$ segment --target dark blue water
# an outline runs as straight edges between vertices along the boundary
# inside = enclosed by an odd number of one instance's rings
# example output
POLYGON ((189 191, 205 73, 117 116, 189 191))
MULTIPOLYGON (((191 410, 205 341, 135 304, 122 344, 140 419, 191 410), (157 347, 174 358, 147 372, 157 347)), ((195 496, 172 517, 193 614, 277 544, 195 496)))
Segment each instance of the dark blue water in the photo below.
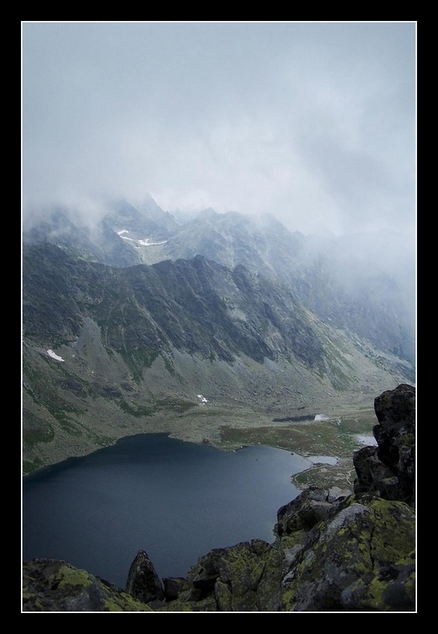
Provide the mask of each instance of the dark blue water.
POLYGON ((124 438, 114 445, 82 458, 74 458, 25 478, 23 489, 23 554, 25 558, 61 558, 124 589, 130 565, 140 548, 148 553, 160 577, 184 576, 197 559, 214 548, 228 546, 255 538, 273 542, 273 530, 278 509, 296 497, 299 492, 291 483, 291 475, 310 467, 310 461, 286 451, 262 446, 246 447, 234 452, 184 442, 170 438, 165 434, 148 434, 124 438))

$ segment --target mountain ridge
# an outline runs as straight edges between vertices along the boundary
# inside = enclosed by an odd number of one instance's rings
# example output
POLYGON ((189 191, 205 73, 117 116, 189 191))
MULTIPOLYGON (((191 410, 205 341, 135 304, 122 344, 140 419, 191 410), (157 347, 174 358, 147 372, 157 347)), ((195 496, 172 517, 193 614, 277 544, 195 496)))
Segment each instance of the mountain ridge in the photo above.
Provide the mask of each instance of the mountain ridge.
POLYGON ((96 228, 90 230, 90 219, 78 221, 78 213, 65 209, 52 213, 52 220, 23 232, 25 244, 45 240, 56 244, 73 255, 118 267, 156 263, 167 260, 190 259, 199 254, 231 269, 242 263, 249 271, 262 274, 287 286, 303 306, 337 328, 346 328, 369 340, 377 348, 397 355, 415 364, 415 281, 414 258, 407 257, 408 249, 395 249, 390 233, 375 235, 365 241, 363 236, 305 236, 297 232, 291 233, 271 213, 258 217, 232 212, 219 214, 210 208, 185 222, 180 218, 178 222, 167 212, 163 211, 151 198, 143 204, 133 205, 124 200, 107 205, 96 228), (52 225, 57 227, 56 231, 48 229, 52 225))
POLYGON ((339 412, 341 400, 356 404, 371 392, 403 382, 412 371, 409 362, 374 349, 354 333, 338 330, 301 305, 290 289, 239 264, 232 270, 199 255, 191 260, 165 260, 153 265, 139 264, 121 269, 75 257, 50 243, 39 243, 23 248, 23 391, 24 465, 27 472, 73 455, 81 455, 131 433, 168 430, 187 438, 188 430, 180 423, 189 416, 201 421, 192 439, 217 441, 221 421, 242 415, 246 425, 272 420, 274 416, 291 415, 310 405, 339 412), (198 394, 207 396, 208 406, 200 411, 198 394))

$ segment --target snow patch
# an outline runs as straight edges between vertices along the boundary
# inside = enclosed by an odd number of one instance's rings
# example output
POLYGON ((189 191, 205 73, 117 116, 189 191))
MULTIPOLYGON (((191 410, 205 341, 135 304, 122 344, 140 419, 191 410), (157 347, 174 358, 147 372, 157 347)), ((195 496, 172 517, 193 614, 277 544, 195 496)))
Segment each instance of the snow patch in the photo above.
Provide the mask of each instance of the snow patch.
POLYGON ((166 240, 159 242, 150 242, 149 238, 136 240, 136 239, 128 237, 128 236, 122 234, 127 234, 130 232, 127 230, 121 230, 116 233, 123 239, 128 240, 142 246, 155 246, 164 244, 168 241, 166 240))
POLYGON ((165 244, 168 241, 166 240, 159 242, 149 242, 149 240, 148 238, 144 240, 138 240, 138 244, 142 245, 143 246, 153 246, 165 244))
POLYGON ((52 358, 58 361, 64 362, 65 360, 61 357, 57 355, 50 349, 48 351, 47 349, 47 354, 52 358))

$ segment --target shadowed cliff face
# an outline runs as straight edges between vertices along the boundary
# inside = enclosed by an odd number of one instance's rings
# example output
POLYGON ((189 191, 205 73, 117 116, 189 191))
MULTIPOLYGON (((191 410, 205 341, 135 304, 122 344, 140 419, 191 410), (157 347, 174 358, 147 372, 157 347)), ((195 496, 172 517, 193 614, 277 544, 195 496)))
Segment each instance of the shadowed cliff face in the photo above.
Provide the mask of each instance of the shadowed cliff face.
POLYGON ((266 358, 275 360, 279 353, 296 356, 308 366, 323 371, 323 347, 305 312, 287 289, 248 271, 241 265, 232 271, 199 256, 192 260, 165 261, 152 266, 142 265, 125 269, 117 269, 73 259, 52 245, 44 245, 27 250, 24 259, 23 292, 23 318, 24 336, 35 341, 69 342, 80 335, 85 318, 92 318, 101 327, 103 344, 118 352, 141 350, 145 356, 153 358, 162 351, 175 348, 181 352, 232 361, 240 352, 259 362, 266 358))

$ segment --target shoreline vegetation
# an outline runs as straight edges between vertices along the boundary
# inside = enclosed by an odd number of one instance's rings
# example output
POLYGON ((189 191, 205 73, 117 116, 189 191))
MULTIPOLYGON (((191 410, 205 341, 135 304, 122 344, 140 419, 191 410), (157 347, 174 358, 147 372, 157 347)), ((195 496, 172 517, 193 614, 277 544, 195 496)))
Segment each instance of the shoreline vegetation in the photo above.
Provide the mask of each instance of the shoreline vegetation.
MULTIPOLYGON (((291 481, 299 490, 312 486, 335 486, 352 489, 354 481, 354 469, 352 459, 354 451, 364 446, 366 439, 373 440, 372 430, 377 421, 372 407, 340 410, 341 414, 334 416, 327 414, 320 418, 322 414, 274 417, 258 413, 246 408, 233 408, 227 409, 208 403, 179 414, 164 411, 147 419, 147 424, 140 424, 121 429, 118 437, 110 438, 103 446, 113 445, 122 437, 145 433, 165 433, 173 438, 198 444, 208 444, 222 450, 236 450, 248 445, 265 445, 295 453, 311 460, 314 456, 336 458, 336 464, 315 461, 310 468, 291 477, 291 481)), ((79 445, 72 444, 68 455, 58 453, 56 443, 50 443, 52 452, 51 460, 37 469, 32 469, 24 473, 24 477, 70 458, 87 455, 103 447, 94 447, 87 451, 79 445)))

